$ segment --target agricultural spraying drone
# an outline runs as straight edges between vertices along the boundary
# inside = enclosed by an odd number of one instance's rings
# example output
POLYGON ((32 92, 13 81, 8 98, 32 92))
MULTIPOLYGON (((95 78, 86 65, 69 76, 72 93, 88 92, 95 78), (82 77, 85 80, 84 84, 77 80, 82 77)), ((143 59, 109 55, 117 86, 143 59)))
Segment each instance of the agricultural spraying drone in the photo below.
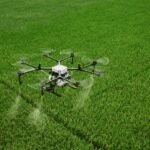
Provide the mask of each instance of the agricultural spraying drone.
POLYGON ((52 60, 53 62, 54 60, 57 64, 55 66, 49 67, 44 67, 40 64, 37 66, 33 66, 35 65, 30 64, 23 60, 20 62, 23 66, 24 65, 31 67, 31 69, 25 71, 19 70, 18 73, 18 77, 20 85, 22 83, 21 78, 21 76, 35 71, 46 70, 44 71, 49 71, 49 75, 48 80, 47 82, 42 82, 40 85, 41 93, 43 96, 45 90, 46 92, 52 93, 58 96, 62 96, 54 91, 55 87, 57 86, 61 87, 68 86, 74 89, 80 87, 80 82, 71 80, 70 70, 71 71, 77 71, 84 72, 95 75, 96 76, 100 76, 100 72, 95 71, 95 66, 97 65, 97 61, 95 60, 94 60, 90 63, 86 65, 82 66, 79 63, 78 66, 75 68, 70 68, 61 64, 64 61, 71 59, 71 63, 73 64, 75 55, 74 54, 72 51, 68 56, 62 59, 56 59, 52 57, 51 57, 50 53, 51 55, 54 51, 52 49, 51 51, 47 51, 43 52, 43 56, 52 60), (87 68, 91 67, 92 65, 92 70, 87 70, 87 68))

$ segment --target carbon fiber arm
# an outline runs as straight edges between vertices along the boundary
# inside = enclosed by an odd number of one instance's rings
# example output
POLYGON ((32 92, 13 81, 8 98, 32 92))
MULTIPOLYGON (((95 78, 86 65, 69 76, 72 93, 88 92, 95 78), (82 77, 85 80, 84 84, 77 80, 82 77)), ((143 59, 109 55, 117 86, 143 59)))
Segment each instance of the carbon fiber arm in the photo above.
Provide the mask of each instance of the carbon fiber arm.
MULTIPOLYGON (((88 65, 81 67, 79 64, 77 68, 68 68, 69 71, 76 71, 74 70, 88 73, 98 76, 100 76, 100 73, 95 71, 95 68, 94 69, 93 71, 86 70, 85 68, 87 68, 91 66, 93 66, 93 63, 92 63, 88 65)), ((97 64, 95 64, 94 63, 94 68, 95 66, 97 64)))
POLYGON ((21 76, 35 71, 44 70, 52 70, 52 68, 46 67, 41 67, 40 63, 38 66, 36 66, 23 62, 21 64, 31 67, 32 67, 32 68, 26 71, 23 71, 19 70, 18 73, 19 83, 21 84, 22 83, 21 80, 21 76))

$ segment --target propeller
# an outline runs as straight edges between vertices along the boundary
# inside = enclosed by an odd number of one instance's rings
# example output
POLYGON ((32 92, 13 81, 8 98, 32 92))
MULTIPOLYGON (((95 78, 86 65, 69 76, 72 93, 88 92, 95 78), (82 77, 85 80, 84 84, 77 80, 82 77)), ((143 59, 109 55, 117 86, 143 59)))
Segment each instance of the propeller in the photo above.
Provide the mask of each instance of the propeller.
POLYGON ((25 58, 21 58, 20 60, 10 65, 15 66, 19 67, 22 66, 23 63, 27 62, 27 59, 25 58))
POLYGON ((74 52, 71 50, 62 50, 61 52, 60 50, 60 55, 69 55, 74 52))
POLYGON ((102 57, 96 60, 97 62, 98 63, 104 65, 108 65, 109 61, 109 58, 107 57, 102 57))
POLYGON ((29 71, 29 69, 23 68, 21 69, 19 69, 18 73, 22 74, 26 72, 27 71, 29 71))
POLYGON ((19 57, 19 61, 15 61, 17 62, 10 64, 13 66, 19 67, 23 65, 22 64, 28 61, 28 60, 32 60, 40 56, 38 55, 40 54, 34 53, 31 54, 33 55, 27 54, 25 54, 21 55, 23 54, 19 54, 15 57, 18 59, 19 57))
MULTIPOLYGON (((96 64, 94 71, 95 75, 99 76, 103 76, 105 72, 105 68, 102 66, 97 65, 99 66, 97 66, 96 64)), ((88 70, 93 70, 93 66, 90 66, 88 70)))
POLYGON ((75 52, 71 50, 62 50, 61 52, 60 50, 60 55, 62 55, 73 56, 73 57, 78 55, 78 53, 77 52, 73 53, 75 52))
POLYGON ((46 50, 42 52, 43 56, 48 56, 48 55, 53 53, 57 51, 55 50, 46 50))
POLYGON ((86 56, 83 56, 81 59, 81 60, 84 64, 87 63, 93 62, 94 63, 95 61, 96 64, 103 65, 107 65, 109 62, 109 58, 107 57, 101 57, 97 59, 93 59, 86 56))

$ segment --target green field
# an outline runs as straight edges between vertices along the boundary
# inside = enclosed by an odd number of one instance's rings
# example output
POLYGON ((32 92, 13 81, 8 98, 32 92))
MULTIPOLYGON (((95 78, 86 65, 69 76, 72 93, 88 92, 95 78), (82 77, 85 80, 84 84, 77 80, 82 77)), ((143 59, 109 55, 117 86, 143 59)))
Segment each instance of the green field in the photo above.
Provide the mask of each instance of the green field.
POLYGON ((143 149, 146 150, 150 149, 150 0, 131 0, 127 1, 123 0, 0 0, 0 150, 17 150, 28 149, 32 150, 55 149, 74 150, 90 149, 139 150, 143 149), (58 91, 64 95, 60 98, 45 92, 43 100, 40 94, 40 90, 33 90, 26 85, 31 82, 36 83, 41 76, 43 79, 43 73, 36 74, 36 73, 31 74, 24 77, 23 84, 19 87, 16 73, 19 67, 12 65, 19 60, 19 58, 25 56, 29 58, 29 62, 33 64, 41 63, 48 66, 54 65, 54 63, 41 56, 42 49, 55 49, 58 51, 53 56, 60 57, 59 52, 65 49, 70 49, 77 53, 76 62, 73 66, 76 66, 81 61, 83 56, 86 57, 97 58, 101 56, 109 57, 109 65, 101 67, 105 72, 104 76, 96 79, 85 74, 73 73, 74 79, 86 79, 89 81, 85 88, 81 88, 77 90, 66 88, 63 90, 58 88, 58 91), (91 82, 95 84, 90 86, 91 82))

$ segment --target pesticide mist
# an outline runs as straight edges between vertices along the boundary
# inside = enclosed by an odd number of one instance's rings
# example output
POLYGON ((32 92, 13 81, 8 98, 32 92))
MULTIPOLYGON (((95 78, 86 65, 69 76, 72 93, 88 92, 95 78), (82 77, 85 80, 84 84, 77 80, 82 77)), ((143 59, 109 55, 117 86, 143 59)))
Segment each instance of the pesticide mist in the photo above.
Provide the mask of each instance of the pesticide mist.
POLYGON ((11 118, 13 118, 17 115, 19 106, 20 104, 20 99, 21 99, 19 95, 15 98, 15 102, 14 103, 10 108, 8 112, 8 116, 11 118))
POLYGON ((38 128, 40 129, 44 129, 45 128, 47 116, 42 112, 43 100, 43 96, 41 96, 41 100, 40 103, 39 103, 37 108, 33 108, 33 110, 29 115, 29 122, 34 125, 38 128))
POLYGON ((17 115, 20 104, 21 100, 20 92, 21 94, 21 89, 20 87, 18 92, 20 93, 16 96, 16 97, 14 102, 8 111, 8 116, 11 118, 13 118, 17 115))
POLYGON ((73 109, 76 110, 81 108, 84 107, 84 106, 86 103, 89 97, 92 87, 94 83, 94 79, 93 76, 89 76, 91 77, 87 79, 82 81, 81 84, 82 89, 80 91, 76 99, 76 103, 73 109))

